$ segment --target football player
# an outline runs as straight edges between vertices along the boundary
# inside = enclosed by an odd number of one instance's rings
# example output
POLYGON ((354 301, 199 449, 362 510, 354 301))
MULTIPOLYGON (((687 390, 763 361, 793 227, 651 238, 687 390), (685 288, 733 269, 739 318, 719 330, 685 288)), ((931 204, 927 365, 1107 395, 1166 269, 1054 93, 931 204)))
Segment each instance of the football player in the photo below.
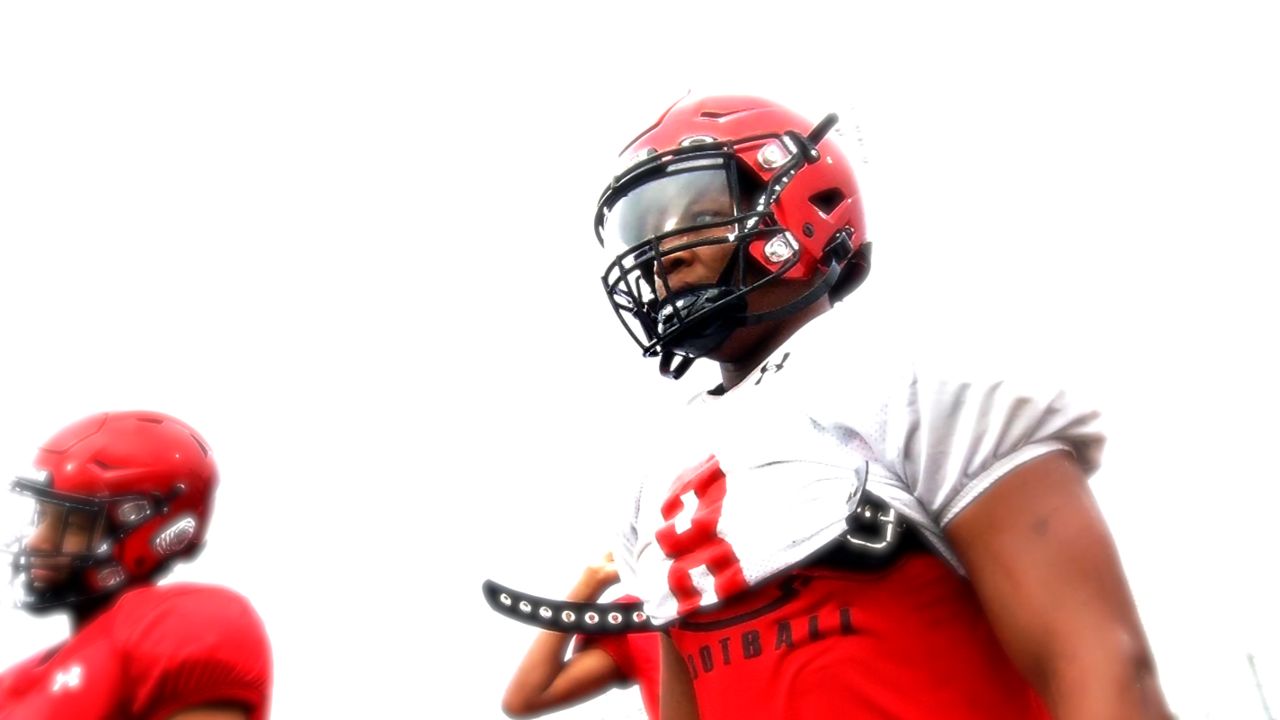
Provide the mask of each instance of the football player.
POLYGON ((662 717, 676 718, 1057 718, 1061 720, 1169 718, 1148 645, 1108 529, 1085 481, 1099 464, 1103 439, 1094 410, 1077 406, 1056 389, 961 373, 905 356, 875 328, 886 309, 847 299, 870 271, 870 246, 853 168, 829 134, 836 116, 814 123, 773 102, 753 97, 689 97, 675 104, 624 149, 625 167, 599 198, 595 234, 612 258, 602 279, 609 301, 631 336, 666 376, 678 378, 700 357, 718 363, 721 382, 701 392, 645 445, 658 467, 641 486, 617 561, 627 590, 642 598, 649 617, 664 628, 662 717))
POLYGON ((153 412, 120 412, 95 415, 71 424, 42 445, 35 458, 33 475, 15 478, 11 488, 33 505, 31 528, 10 547, 19 607, 32 614, 63 612, 71 619, 70 639, 38 653, 0 674, 0 720, 62 720, 68 718, 117 718, 135 720, 260 720, 267 717, 272 677, 269 642, 261 620, 244 596, 222 587, 186 583, 156 584, 174 563, 194 557, 202 547, 208 530, 218 475, 208 444, 196 431, 176 418, 153 412))
MULTIPOLYGON (((537 635, 510 682, 502 702, 504 713, 513 718, 534 717, 566 708, 590 698, 610 687, 625 684, 638 684, 646 713, 651 720, 657 720, 659 689, 659 647, 657 633, 577 636, 573 653, 566 662, 565 656, 571 635, 562 632, 544 631, 537 635)), ((619 579, 613 558, 610 553, 600 562, 589 565, 565 599, 571 602, 594 602, 619 579)), ((619 601, 633 601, 638 598, 623 596, 619 601)))

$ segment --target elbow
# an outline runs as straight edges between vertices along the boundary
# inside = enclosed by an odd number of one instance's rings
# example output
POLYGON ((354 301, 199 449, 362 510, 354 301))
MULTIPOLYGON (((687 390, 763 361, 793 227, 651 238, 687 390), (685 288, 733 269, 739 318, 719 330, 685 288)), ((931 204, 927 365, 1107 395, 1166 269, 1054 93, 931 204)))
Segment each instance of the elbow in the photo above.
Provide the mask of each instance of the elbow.
POLYGON ((536 717, 535 713, 531 712, 528 708, 518 703, 511 703, 504 700, 502 704, 502 711, 508 718, 519 719, 536 717))
POLYGON ((1092 635, 1089 641, 1059 652, 1037 672, 1029 673, 1038 689, 1054 711, 1054 716, 1064 718, 1140 718, 1144 720, 1166 720, 1173 717, 1167 705, 1158 681, 1154 659, 1142 631, 1117 630, 1110 633, 1092 635))
POLYGON ((515 719, 530 718, 537 716, 530 706, 522 702, 504 697, 501 706, 503 712, 507 717, 515 719))
POLYGON ((1120 674, 1125 686, 1125 691, 1131 694, 1142 718, 1151 718, 1155 720, 1172 720, 1174 716, 1168 706, 1158 680, 1154 658, 1144 638, 1139 634, 1121 661, 1123 669, 1120 674))
MULTIPOLYGON (((1154 697, 1160 699, 1163 708, 1163 698, 1158 683, 1154 659, 1144 635, 1140 630, 1135 631, 1128 630, 1116 633, 1117 638, 1112 651, 1112 677, 1121 688, 1121 692, 1145 701, 1154 697)), ((1141 717, 1158 717, 1155 715, 1145 714, 1141 717)))
POLYGON ((508 692, 503 698, 501 705, 501 709, 506 716, 513 719, 534 718, 540 716, 545 712, 545 708, 540 705, 532 698, 508 692))

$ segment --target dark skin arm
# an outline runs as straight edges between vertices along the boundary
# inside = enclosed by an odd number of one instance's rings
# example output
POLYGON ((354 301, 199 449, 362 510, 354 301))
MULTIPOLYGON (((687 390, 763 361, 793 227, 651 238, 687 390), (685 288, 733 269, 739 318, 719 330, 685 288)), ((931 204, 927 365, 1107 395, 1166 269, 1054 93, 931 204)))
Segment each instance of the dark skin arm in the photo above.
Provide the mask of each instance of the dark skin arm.
POLYGON ((962 561, 996 633, 1011 658, 1038 691, 1057 720, 1164 720, 1172 717, 1157 681, 1153 659, 1111 536, 1075 459, 1067 452, 1054 452, 1026 463, 998 481, 951 522, 945 533, 962 561))
MULTIPOLYGON (((537 636, 513 676, 502 701, 503 711, 511 718, 533 717, 560 709, 595 696, 600 692, 621 682, 624 678, 620 669, 608 653, 598 648, 588 648, 575 654, 566 662, 564 658, 572 637, 568 634, 547 631, 537 636)), ((573 589, 566 596, 567 600, 578 602, 595 602, 604 590, 619 579, 611 558, 607 555, 603 562, 589 566, 573 589)))

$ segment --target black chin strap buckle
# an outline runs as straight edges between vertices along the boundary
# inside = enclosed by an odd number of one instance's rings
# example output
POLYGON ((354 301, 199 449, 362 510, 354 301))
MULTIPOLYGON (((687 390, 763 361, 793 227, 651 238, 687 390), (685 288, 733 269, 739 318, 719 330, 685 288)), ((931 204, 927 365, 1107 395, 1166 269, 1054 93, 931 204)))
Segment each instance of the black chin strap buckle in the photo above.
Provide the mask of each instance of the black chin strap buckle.
POLYGON ((661 375, 669 379, 678 380, 684 375, 696 359, 688 356, 681 356, 669 351, 663 351, 660 357, 659 366, 659 370, 661 375), (679 358, 673 368, 672 362, 679 358))
POLYGON ((842 263, 850 258, 854 252, 852 240, 853 234, 852 230, 846 226, 835 232, 825 246, 823 252, 824 261, 828 263, 842 263))

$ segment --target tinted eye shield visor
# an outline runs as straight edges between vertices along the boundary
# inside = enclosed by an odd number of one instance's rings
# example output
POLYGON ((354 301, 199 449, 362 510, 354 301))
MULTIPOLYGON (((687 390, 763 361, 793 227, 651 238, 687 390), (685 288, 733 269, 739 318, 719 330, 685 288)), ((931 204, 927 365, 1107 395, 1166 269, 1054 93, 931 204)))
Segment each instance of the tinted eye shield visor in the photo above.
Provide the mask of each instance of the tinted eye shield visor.
POLYGON ((673 154, 659 160, 642 162, 616 181, 602 196, 596 218, 596 234, 601 244, 610 254, 617 255, 644 243, 654 244, 682 234, 729 237, 745 232, 758 223, 762 213, 744 210, 744 191, 733 154, 726 150, 673 154))

